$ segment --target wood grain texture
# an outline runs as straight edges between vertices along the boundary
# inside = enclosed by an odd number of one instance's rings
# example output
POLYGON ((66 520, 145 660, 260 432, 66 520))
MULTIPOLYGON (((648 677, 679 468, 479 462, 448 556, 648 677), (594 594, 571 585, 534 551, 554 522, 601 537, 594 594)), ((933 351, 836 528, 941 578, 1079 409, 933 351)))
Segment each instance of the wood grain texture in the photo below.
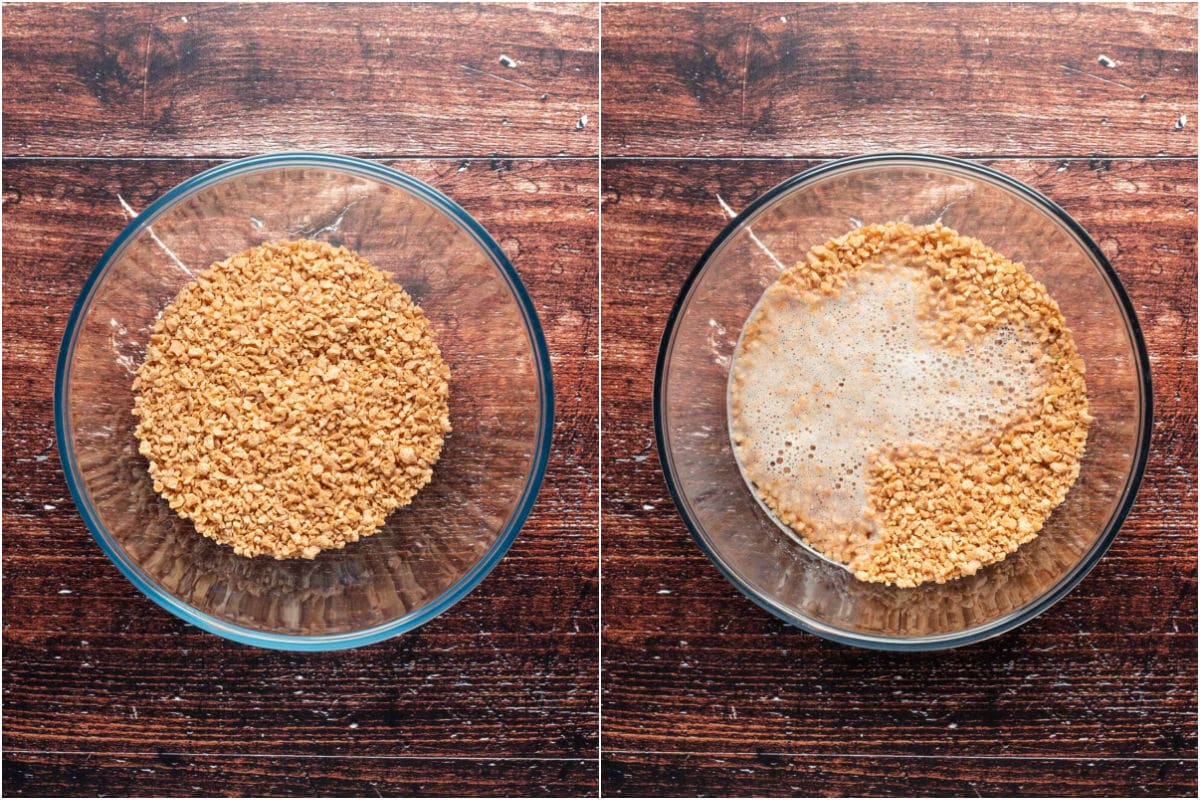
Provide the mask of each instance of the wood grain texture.
POLYGON ((1168 797, 1194 777, 1195 762, 1188 760, 1087 761, 924 758, 788 757, 765 753, 715 756, 681 756, 669 754, 633 754, 626 760, 604 762, 603 772, 604 796, 622 796, 631 787, 668 786, 674 796, 735 796, 744 793, 748 775, 757 796, 806 797, 869 796, 939 796, 956 797, 981 795, 1062 797, 1094 794, 1097 787, 1109 787, 1127 797, 1168 797))
POLYGON ((606 4, 603 8, 604 155, 609 156, 752 156, 824 157, 884 150, 921 150, 968 156, 1194 155, 1196 151, 1196 4, 947 4, 751 4, 606 4))
POLYGON ((524 280, 545 328, 555 370, 557 417, 550 468, 532 516, 506 557, 474 592, 444 615, 410 634, 367 648, 328 654, 277 653, 242 647, 190 627, 157 608, 122 577, 91 540, 67 493, 54 444, 51 398, 56 352, 73 300, 104 249, 128 221, 117 195, 139 210, 178 182, 211 165, 201 161, 9 161, 4 164, 4 293, 4 744, 6 751, 78 751, 80 756, 11 755, 17 768, 4 770, 5 793, 66 793, 85 778, 118 793, 164 794, 173 782, 198 781, 206 792, 370 793, 370 784, 397 793, 594 793, 597 738, 596 327, 596 165, 593 160, 483 160, 387 162, 451 194, 495 236, 524 280), (489 769, 462 760, 405 761, 405 771, 353 760, 369 756, 572 759, 489 769), (142 773, 136 758, 124 768, 106 754, 151 751, 184 754, 173 772, 142 773), (339 762, 308 760, 294 778, 271 759, 298 755, 345 757, 339 762), (225 754, 261 754, 258 760, 225 760, 225 754))
MULTIPOLYGON (((847 649, 789 627, 757 608, 722 577, 693 543, 667 493, 655 450, 650 398, 657 347, 675 296, 703 251, 728 220, 717 197, 737 211, 778 182, 816 163, 811 161, 607 160, 603 163, 603 653, 604 782, 610 795, 775 794, 796 774, 831 772, 829 792, 894 793, 898 774, 910 775, 909 792, 992 794, 1045 793, 1053 783, 1072 793, 1194 794, 1196 752, 1196 163, 1192 159, 991 160, 986 163, 1048 194, 1089 231, 1112 260, 1137 309, 1153 363, 1156 423, 1148 471, 1133 511, 1110 551, 1090 576, 1056 607, 1016 631, 979 645, 941 653, 905 655, 847 649), (761 752, 796 756, 769 770, 718 755, 761 752), (1005 757, 1007 761, 943 761, 895 765, 892 756, 1005 757), (1085 770, 1062 759, 1095 761, 1085 770)), ((812 778, 803 779, 800 794, 818 790, 812 778)))
POLYGON ((344 796, 511 796, 516 786, 526 796, 564 797, 578 792, 581 786, 596 785, 596 760, 486 760, 323 758, 314 759, 253 756, 219 757, 170 754, 104 754, 84 761, 56 754, 15 754, 6 755, 4 766, 6 791, 13 795, 28 794, 31 787, 44 796, 78 796, 83 786, 92 797, 146 795, 162 797, 215 796, 321 797, 344 796))
POLYGON ((127 5, 11 6, 4 9, 4 149, 7 156, 235 156, 290 149, 311 149, 372 156, 594 155, 597 151, 598 13, 595 3, 559 3, 534 6, 477 4, 219 5, 127 5))

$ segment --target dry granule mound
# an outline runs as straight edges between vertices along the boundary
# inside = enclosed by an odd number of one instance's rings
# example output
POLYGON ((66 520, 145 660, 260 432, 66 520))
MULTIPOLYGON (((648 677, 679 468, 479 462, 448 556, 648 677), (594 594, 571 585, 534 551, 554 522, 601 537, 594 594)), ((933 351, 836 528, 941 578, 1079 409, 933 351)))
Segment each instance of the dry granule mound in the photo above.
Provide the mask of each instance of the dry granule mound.
MULTIPOLYGON (((783 272, 777 282, 816 310, 822 298, 836 297, 856 270, 878 263, 904 263, 920 269, 925 288, 920 317, 930 339, 952 349, 1003 326, 1040 350, 1047 371, 1034 400, 1011 417, 996 435, 984 437, 971 430, 954 431, 958 446, 935 448, 903 442, 867 455, 865 526, 814 536, 821 523, 765 484, 755 489, 775 514, 804 540, 847 567, 859 580, 909 587, 967 576, 1003 559, 1039 534, 1051 512, 1060 505, 1078 476, 1090 421, 1083 363, 1060 308, 1045 288, 1023 268, 979 241, 939 224, 923 226, 890 223, 866 226, 812 249, 804 260, 783 272), (840 539, 842 547, 827 546, 840 539)), ((752 321, 740 347, 755 335, 752 321)))
POLYGON ((407 504, 430 479, 449 431, 449 374, 424 313, 392 278, 349 249, 304 239, 261 245, 213 264, 182 289, 153 326, 146 356, 134 379, 136 433, 157 492, 204 536, 232 547, 239 556, 310 557, 377 532, 391 511, 407 504))

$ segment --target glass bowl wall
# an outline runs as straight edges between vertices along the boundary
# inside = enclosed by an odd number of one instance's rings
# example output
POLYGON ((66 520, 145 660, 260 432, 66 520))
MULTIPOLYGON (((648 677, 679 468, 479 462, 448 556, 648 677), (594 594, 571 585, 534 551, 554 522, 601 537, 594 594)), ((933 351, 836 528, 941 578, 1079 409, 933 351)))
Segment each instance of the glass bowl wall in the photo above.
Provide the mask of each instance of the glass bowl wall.
POLYGON ((545 470, 552 428, 552 393, 548 353, 534 308, 507 258, 479 224, 445 196, 413 178, 369 161, 317 154, 291 153, 242 160, 217 167, 181 184, 140 214, 110 247, 86 283, 67 326, 58 364, 55 403, 58 443, 67 480, 83 519, 105 552, 138 588, 171 612, 210 631, 245 643, 284 649, 334 649, 380 640, 425 623, 469 592, 499 560, 528 516, 545 470), (163 308, 199 270, 229 255, 265 242, 299 238, 318 239, 353 249, 393 276, 425 311, 452 374, 450 408, 453 427, 431 481, 407 507, 395 511, 380 533, 308 561, 242 557, 201 536, 154 492, 134 435, 132 377, 144 354, 150 327, 163 308))
POLYGON ((1146 459, 1151 423, 1149 363, 1134 311, 1111 266, 1082 228, 1048 199, 1005 175, 971 163, 925 155, 889 154, 847 159, 817 167, 773 188, 730 223, 701 259, 679 296, 662 342, 655 385, 655 416, 659 451, 666 479, 681 515, 702 549, 726 576, 756 603, 791 623, 839 642, 883 649, 932 649, 958 645, 992 636, 1028 621, 1062 597, 1092 568, 1110 544, 1133 501, 1146 459), (760 297, 784 267, 800 261, 808 249, 865 224, 893 221, 922 225, 939 221, 1025 265, 1059 303, 1086 365, 1092 425, 1078 481, 1037 538, 1004 561, 967 578, 907 590, 865 583, 794 542, 763 510, 741 477, 727 434, 726 389, 731 357, 744 323, 760 297))

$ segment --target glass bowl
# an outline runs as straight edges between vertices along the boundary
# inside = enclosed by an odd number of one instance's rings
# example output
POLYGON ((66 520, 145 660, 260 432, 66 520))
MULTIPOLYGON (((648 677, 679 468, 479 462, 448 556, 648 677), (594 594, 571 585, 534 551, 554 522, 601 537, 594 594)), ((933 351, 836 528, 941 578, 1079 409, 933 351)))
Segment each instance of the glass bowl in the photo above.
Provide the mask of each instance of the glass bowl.
POLYGON ((503 556, 529 514, 544 474, 553 426, 551 371, 546 345, 534 307, 508 259, 484 229, 450 199, 416 179, 369 161, 321 154, 287 153, 244 159, 210 169, 176 187, 146 209, 113 242, 87 280, 66 327, 54 388, 57 439, 66 479, 82 518, 106 554, 141 591, 167 610, 200 627, 239 642, 276 649, 325 650, 358 646, 387 638, 427 622, 469 593, 503 556), (132 380, 157 315, 197 271, 232 254, 265 242, 299 238, 318 239, 353 249, 393 276, 425 311, 451 373, 450 413, 453 426, 431 481, 376 534, 311 560, 242 557, 202 536, 155 493, 134 435, 132 380))
POLYGON ((885 650, 923 650, 953 647, 990 638, 1032 619, 1068 593, 1102 557, 1130 509, 1145 466, 1152 421, 1149 362, 1133 308, 1108 261, 1080 226, 1052 202, 1025 185, 988 168, 954 159, 915 154, 880 154, 839 160, 801 173, 769 191, 732 220, 704 254, 682 289, 663 336, 655 379, 655 419, 658 449, 667 484, 683 519, 706 556, 749 598, 789 623, 838 642, 885 650), (1086 365, 1092 423, 1079 478, 1038 537, 1001 562, 963 579, 905 589, 858 581, 849 572, 791 539, 766 513, 741 476, 727 433, 726 391, 730 362, 744 323, 765 289, 812 247, 862 225, 891 221, 925 224, 939 221, 1024 264, 1059 303, 1086 365))

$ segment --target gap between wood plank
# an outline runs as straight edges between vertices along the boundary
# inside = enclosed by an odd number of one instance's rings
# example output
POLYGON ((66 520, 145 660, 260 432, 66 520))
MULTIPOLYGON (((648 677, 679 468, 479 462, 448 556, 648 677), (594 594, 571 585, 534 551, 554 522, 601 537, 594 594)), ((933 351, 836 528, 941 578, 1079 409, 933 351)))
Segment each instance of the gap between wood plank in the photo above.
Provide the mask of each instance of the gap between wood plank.
POLYGON ((287 759, 318 760, 406 761, 489 762, 595 762, 594 757, 514 757, 498 756, 494 757, 419 755, 344 755, 245 753, 149 751, 84 751, 60 750, 4 749, 2 755, 53 755, 115 758, 132 757, 227 758, 251 758, 269 760, 287 759))
MULTIPOLYGON (((96 162, 166 162, 207 161, 230 161, 258 156, 251 154, 246 155, 198 156, 75 156, 37 155, 4 155, 3 161, 29 162, 48 161, 77 162, 81 161, 96 162)), ((573 156, 561 155, 537 156, 515 156, 501 153, 477 155, 441 155, 433 156, 381 154, 355 155, 351 157, 367 160, 473 161, 497 160, 516 161, 570 161, 589 162, 598 160, 600 156, 573 156)), ((325 155, 332 154, 325 151, 271 151, 259 155, 278 155, 284 153, 310 152, 325 155)))
MULTIPOLYGON (((759 161, 766 162, 803 161, 829 161, 849 157, 841 155, 735 156, 640 156, 636 155, 604 156, 516 156, 498 153, 482 155, 441 155, 435 156, 380 154, 356 155, 352 157, 370 160, 473 161, 500 159, 514 161, 688 161, 733 162, 759 161)), ((1030 156, 1015 154, 991 154, 955 157, 967 161, 1010 160, 1037 161, 1172 161, 1187 162, 1200 160, 1200 156, 1166 155, 1050 155, 1030 156)), ((254 156, 229 155, 221 156, 95 156, 5 155, 2 161, 27 162, 47 161, 130 162, 143 162, 230 161, 254 156)))
POLYGON ((942 755, 867 753, 828 753, 812 752, 790 753, 768 752, 715 752, 693 751, 629 750, 604 750, 605 755, 641 755, 695 758, 716 758, 767 757, 817 760, 831 758, 854 759, 967 760, 1016 761, 1107 762, 1189 762, 1195 760, 1185 757, 1054 756, 1032 755, 966 755, 948 754, 942 755))
MULTIPOLYGON (((603 755, 637 755, 694 758, 717 758, 766 757, 816 760, 838 758, 851 759, 934 760, 1043 761, 1066 762, 1145 762, 1149 763, 1188 762, 1195 760, 1184 757, 1161 757, 997 755, 846 753, 801 752, 797 753, 725 751, 720 752, 607 749, 602 751, 603 755)), ((4 749, 3 755, 47 755, 115 758, 128 757, 235 758, 317 760, 493 762, 532 762, 537 763, 594 762, 592 757, 541 757, 405 755, 348 755, 201 752, 151 751, 85 751, 61 750, 4 749)))
MULTIPOLYGON (((1060 161, 1172 161, 1191 162, 1200 160, 1199 156, 1165 155, 1134 155, 1120 156, 1099 154, 1081 155, 1049 155, 1031 156, 1015 154, 989 154, 985 155, 953 156, 959 160, 966 161, 1014 160, 1051 162, 1060 161)), ((601 161, 664 161, 737 162, 757 161, 766 162, 807 161, 829 161, 852 157, 844 155, 732 156, 646 156, 628 155, 612 156, 604 155, 601 161)), ((888 152, 918 152, 916 151, 874 151, 879 153, 888 152)))

